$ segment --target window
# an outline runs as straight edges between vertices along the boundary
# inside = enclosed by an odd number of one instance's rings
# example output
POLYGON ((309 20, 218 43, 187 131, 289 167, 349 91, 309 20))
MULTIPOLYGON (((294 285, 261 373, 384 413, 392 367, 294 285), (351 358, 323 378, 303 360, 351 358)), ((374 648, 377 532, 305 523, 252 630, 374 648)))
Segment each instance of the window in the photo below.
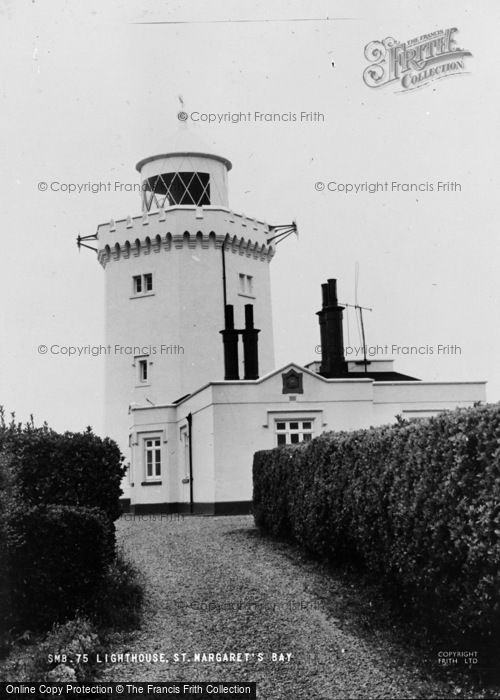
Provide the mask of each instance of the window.
POLYGON ((185 486, 190 484, 190 470, 189 447, 189 438, 188 425, 180 427, 181 454, 180 455, 181 459, 180 464, 182 465, 184 477, 183 476, 182 482, 185 486))
POLYGON ((136 378, 136 385, 149 385, 151 378, 151 367, 152 363, 148 355, 143 355, 141 356, 135 356, 133 366, 135 368, 136 378))
POLYGON ((254 296, 253 282, 253 278, 252 276, 240 273, 238 276, 238 290, 239 294, 247 296, 254 296))
POLYGON ((145 440, 145 479, 155 479, 161 476, 161 443, 160 438, 149 438, 145 440))
POLYGON ((133 276, 133 293, 135 296, 145 294, 151 293, 153 290, 153 276, 151 272, 146 274, 133 276))
POLYGON ((280 420, 276 421, 276 427, 277 445, 296 444, 311 440, 313 436, 313 420, 280 420))
POLYGON ((148 381, 148 362, 146 359, 142 359, 138 361, 138 368, 139 382, 143 383, 148 381))
POLYGON ((134 276, 133 279, 133 290, 135 294, 140 294, 142 291, 142 278, 139 274, 139 276, 134 276))
POLYGON ((143 199, 147 212, 154 208, 160 208, 177 205, 201 206, 210 205, 210 177, 209 173, 193 171, 183 171, 166 173, 149 177, 144 182, 143 199))

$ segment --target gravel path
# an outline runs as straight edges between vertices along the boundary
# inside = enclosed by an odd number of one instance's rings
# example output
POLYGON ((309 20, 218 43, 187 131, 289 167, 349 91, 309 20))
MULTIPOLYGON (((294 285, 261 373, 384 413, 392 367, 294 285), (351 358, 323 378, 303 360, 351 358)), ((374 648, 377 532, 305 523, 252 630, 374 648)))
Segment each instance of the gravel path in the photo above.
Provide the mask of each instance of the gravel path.
MULTIPOLYGON (((114 653, 165 653, 169 663, 110 663, 99 676, 102 681, 257 681, 258 697, 267 700, 333 700, 339 698, 398 698, 433 697, 439 692, 440 697, 453 697, 450 686, 430 684, 415 671, 398 663, 402 653, 394 654, 386 643, 360 638, 329 614, 321 594, 323 578, 287 555, 287 547, 259 537, 251 517, 195 517, 176 520, 143 515, 141 519, 118 522, 118 536, 128 555, 145 575, 147 603, 142 628, 131 635, 126 645, 110 650, 114 653), (249 654, 246 660, 196 661, 195 653, 249 654)), ((329 595, 342 595, 342 583, 329 581, 323 584, 329 595)))

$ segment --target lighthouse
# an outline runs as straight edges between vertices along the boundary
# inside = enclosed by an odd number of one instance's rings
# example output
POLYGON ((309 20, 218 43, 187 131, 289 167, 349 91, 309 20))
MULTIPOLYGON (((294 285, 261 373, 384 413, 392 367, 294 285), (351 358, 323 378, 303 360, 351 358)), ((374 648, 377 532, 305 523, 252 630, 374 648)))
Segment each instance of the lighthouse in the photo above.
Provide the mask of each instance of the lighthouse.
POLYGON ((232 211, 229 205, 228 176, 232 166, 229 160, 218 155, 191 151, 176 151, 144 158, 136 166, 141 181, 141 212, 134 216, 128 216, 100 225, 97 231, 98 259, 105 271, 105 334, 110 353, 106 356, 105 379, 105 431, 118 442, 124 454, 128 456, 130 444, 131 409, 138 406, 163 406, 172 404, 211 381, 233 379, 255 378, 274 369, 269 266, 275 248, 268 243, 270 228, 264 221, 232 211))
POLYGON ((105 432, 118 443, 130 466, 123 482, 123 507, 138 513, 236 514, 252 512, 252 460, 256 450, 290 446, 313 439, 327 430, 351 430, 393 422, 398 416, 415 421, 485 399, 485 382, 428 382, 394 371, 393 358, 368 356, 361 361, 345 355, 342 322, 344 305, 338 303, 336 279, 332 277, 322 284, 322 309, 318 312, 321 360, 302 365, 291 360, 276 369, 274 361, 270 287, 270 264, 277 244, 297 230, 295 224, 273 226, 260 219, 233 210, 229 203, 228 180, 232 165, 227 158, 200 149, 179 148, 142 159, 136 166, 141 180, 137 215, 114 219, 98 227, 94 235, 77 238, 79 244, 95 249, 105 277, 105 321, 107 352, 105 359, 105 432), (94 238, 96 247, 81 242, 94 238))

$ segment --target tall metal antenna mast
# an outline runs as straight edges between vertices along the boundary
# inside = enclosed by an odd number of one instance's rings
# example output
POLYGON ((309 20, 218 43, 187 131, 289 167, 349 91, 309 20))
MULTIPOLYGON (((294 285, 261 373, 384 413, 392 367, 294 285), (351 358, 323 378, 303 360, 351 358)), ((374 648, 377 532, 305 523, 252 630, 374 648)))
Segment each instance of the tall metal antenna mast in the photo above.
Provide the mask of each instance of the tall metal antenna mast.
POLYGON ((358 293, 359 271, 359 264, 360 263, 356 262, 355 269, 355 304, 351 305, 352 304, 342 303, 341 305, 348 308, 353 308, 360 313, 359 315, 361 330, 363 353, 363 358, 364 370, 367 374, 367 361, 366 342, 364 326, 363 315, 363 311, 368 311, 372 312, 374 310, 369 307, 365 307, 358 304, 358 293))

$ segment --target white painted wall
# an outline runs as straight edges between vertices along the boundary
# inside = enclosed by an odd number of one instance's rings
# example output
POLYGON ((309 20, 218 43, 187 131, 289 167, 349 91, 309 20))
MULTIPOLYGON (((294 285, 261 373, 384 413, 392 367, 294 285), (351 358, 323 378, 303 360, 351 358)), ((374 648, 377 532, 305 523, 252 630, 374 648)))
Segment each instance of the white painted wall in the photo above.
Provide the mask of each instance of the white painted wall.
POLYGON ((410 382, 379 382, 374 385, 374 424, 379 425, 393 421, 396 415, 411 417, 435 415, 443 410, 451 410, 458 407, 468 407, 473 406, 475 402, 486 402, 486 382, 410 382))
POLYGON ((194 438, 192 442, 193 480, 193 493, 194 501, 200 503, 213 503, 215 498, 214 406, 212 400, 212 387, 208 386, 178 406, 166 406, 153 408, 137 407, 132 410, 133 430, 133 466, 132 471, 134 486, 132 490, 132 503, 139 504, 164 503, 189 503, 190 497, 189 484, 183 484, 182 480, 189 475, 188 455, 184 452, 183 433, 188 430, 187 417, 191 412, 194 438), (140 437, 163 431, 167 440, 162 455, 162 486, 140 486, 145 472, 144 450, 140 437))
MULTIPOLYGON (((254 308, 254 327, 260 329, 258 340, 259 376, 263 376, 274 369, 274 343, 271 299, 269 258, 263 261, 244 251, 231 247, 225 251, 227 303, 234 306, 234 315, 235 327, 241 329, 245 327, 245 304, 252 304, 254 308), (239 274, 253 277, 253 293, 250 297, 239 292, 239 274)), ((243 359, 243 345, 242 340, 240 336, 238 351, 239 349, 240 379, 244 378, 243 359)))
POLYGON ((262 330, 259 339, 261 373, 269 371, 274 365, 269 270, 273 249, 265 245, 267 224, 217 208, 174 207, 165 211, 99 226, 99 259, 105 268, 106 340, 112 351, 106 355, 105 432, 117 442, 128 458, 129 405, 163 404, 172 402, 209 382, 224 379, 223 346, 221 332, 224 325, 221 245, 225 245, 228 302, 235 303, 237 324, 243 326, 243 304, 254 303, 255 325, 262 330), (237 292, 237 276, 240 270, 254 277, 254 299, 240 297, 237 292), (133 276, 149 273, 153 274, 153 289, 151 294, 134 296, 133 291, 133 276), (149 378, 145 385, 139 381, 134 355, 149 353, 149 378))
MULTIPOLYGON (((186 422, 186 415, 191 412, 193 416, 193 465, 195 502, 249 501, 252 497, 252 464, 254 451, 276 447, 275 422, 280 419, 311 419, 316 435, 326 431, 352 430, 393 422, 398 414, 413 417, 426 416, 485 400, 485 382, 448 383, 429 382, 383 382, 375 384, 371 379, 325 379, 295 365, 289 365, 257 381, 213 383, 204 387, 176 407, 141 409, 133 410, 134 424, 144 429, 162 428, 162 414, 177 434, 170 441, 169 467, 179 485, 184 472, 179 431, 186 422), (303 375, 304 394, 282 394, 282 376, 291 366, 303 375), (172 452, 178 449, 176 458, 172 452)), ((174 487, 169 491, 161 494, 162 501, 183 501, 174 487)), ((150 498, 152 487, 147 487, 150 498)), ((142 503, 153 501, 137 500, 142 503)))
POLYGON ((176 502, 179 488, 176 472, 171 466, 176 464, 178 451, 177 440, 177 413, 175 407, 162 407, 154 408, 150 407, 151 410, 134 410, 131 415, 131 420, 134 424, 130 434, 132 463, 129 478, 129 492, 132 502, 136 504, 150 504, 170 502, 176 502), (162 470, 161 485, 141 484, 146 481, 145 475, 144 440, 148 437, 160 437, 161 441, 162 470))

